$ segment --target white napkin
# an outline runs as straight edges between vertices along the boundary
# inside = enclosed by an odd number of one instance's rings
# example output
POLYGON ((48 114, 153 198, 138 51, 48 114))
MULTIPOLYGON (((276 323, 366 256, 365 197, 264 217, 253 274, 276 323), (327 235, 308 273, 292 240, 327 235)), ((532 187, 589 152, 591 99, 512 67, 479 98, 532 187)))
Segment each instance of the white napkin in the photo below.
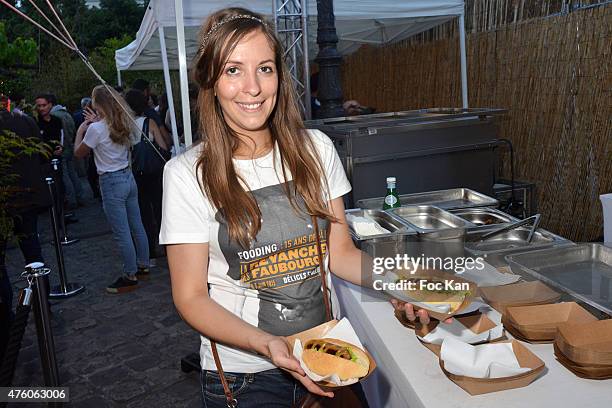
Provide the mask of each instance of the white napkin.
POLYGON ((495 267, 484 261, 483 260, 484 268, 481 270, 475 269, 470 269, 463 272, 460 276, 475 283, 480 287, 497 286, 513 283, 520 279, 519 275, 504 273, 499 272, 495 267))
POLYGON ((512 376, 524 373, 530 371, 530 368, 521 368, 513 351, 511 343, 495 343, 473 346, 451 337, 448 337, 443 340, 441 348, 440 358, 444 363, 444 368, 449 372, 453 374, 475 378, 500 378, 512 376))
MULTIPOLYGON (((336 375, 328 376, 321 376, 308 369, 302 358, 303 347, 300 340, 298 338, 294 344, 293 354, 299 361, 307 376, 316 382, 321 381, 327 381, 340 386, 350 385, 357 382, 359 378, 354 378, 343 381, 336 375)), ((332 338, 344 341, 350 343, 363 349, 362 343, 360 341, 348 319, 343 318, 339 323, 321 337, 322 338, 332 338)))
POLYGON ((477 297, 472 300, 473 301, 458 313, 457 312, 456 316, 459 316, 477 311, 481 309, 482 308, 490 309, 494 310, 488 304, 483 301, 481 297, 477 297))
POLYGON ((457 319, 453 319, 452 323, 448 324, 442 323, 438 324, 435 329, 423 337, 418 337, 423 341, 427 343, 438 344, 442 344, 443 340, 450 337, 471 344, 498 339, 503 336, 503 326, 501 322, 501 314, 489 306, 481 304, 481 306, 478 310, 496 324, 495 327, 479 334, 473 332, 459 322, 457 319))
MULTIPOLYGON (((425 305, 427 309, 444 313, 450 313, 451 303, 440 303, 434 304, 427 302, 413 302, 414 305, 421 307, 425 305)), ((477 300, 473 301, 458 313, 455 315, 458 316, 474 312, 478 310, 482 307, 489 307, 489 305, 481 301, 477 300)), ((474 298, 477 299, 482 299, 480 298, 474 298)))
POLYGON ((369 236, 389 233, 391 232, 382 227, 375 221, 369 218, 347 214, 346 217, 347 221, 352 228, 355 233, 360 236, 369 236))

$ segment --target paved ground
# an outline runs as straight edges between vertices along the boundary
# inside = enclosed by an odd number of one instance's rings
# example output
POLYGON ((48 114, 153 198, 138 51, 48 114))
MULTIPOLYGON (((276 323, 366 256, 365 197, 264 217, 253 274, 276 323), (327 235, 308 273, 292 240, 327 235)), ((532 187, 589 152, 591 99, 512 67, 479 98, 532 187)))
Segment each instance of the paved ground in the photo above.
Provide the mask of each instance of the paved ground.
MULTIPOLYGON (((68 227, 70 237, 80 238, 79 242, 64 248, 65 262, 69 281, 86 285, 85 291, 69 299, 51 301, 52 323, 61 383, 70 388, 71 406, 92 408, 115 407, 195 407, 200 405, 199 381, 197 372, 185 374, 180 370, 180 358, 199 349, 198 335, 181 320, 172 303, 168 269, 164 258, 152 272, 151 280, 139 283, 139 290, 121 295, 105 294, 105 287, 117 278, 121 271, 121 258, 101 208, 100 201, 89 198, 86 206, 75 211, 79 222, 68 227)), ((24 338, 13 383, 16 386, 42 386, 43 380, 33 315, 31 314, 28 328, 24 338)), ((51 284, 58 284, 54 247, 50 244, 51 238, 49 217, 45 215, 38 221, 45 260, 52 269, 51 284)), ((23 268, 23 259, 18 248, 11 248, 7 255, 7 266, 17 294, 17 288, 24 285, 17 279, 23 268)))

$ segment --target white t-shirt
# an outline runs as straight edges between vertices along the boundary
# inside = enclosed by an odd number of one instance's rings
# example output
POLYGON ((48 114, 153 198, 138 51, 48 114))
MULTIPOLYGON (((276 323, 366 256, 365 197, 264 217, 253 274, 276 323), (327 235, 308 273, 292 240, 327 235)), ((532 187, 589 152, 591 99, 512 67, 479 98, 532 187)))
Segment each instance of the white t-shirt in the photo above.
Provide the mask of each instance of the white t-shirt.
MULTIPOLYGON (((90 124, 82 141, 94 151, 94 159, 97 169, 98 174, 120 170, 129 166, 129 146, 114 143, 110 138, 110 132, 105 120, 101 120, 90 124)), ((140 138, 140 133, 133 129, 131 140, 132 144, 140 138)), ((142 127, 142 118, 138 118, 136 121, 139 126, 142 127)))
MULTIPOLYGON (((313 327, 326 321, 318 264, 316 241, 311 217, 295 213, 284 192, 278 147, 265 156, 254 160, 233 160, 235 168, 244 179, 257 202, 262 214, 261 230, 249 249, 245 250, 234 242, 229 242, 226 223, 201 190, 196 172, 196 162, 201 150, 201 144, 166 163, 164 175, 163 216, 160 235, 160 244, 209 243, 209 260, 208 275, 209 293, 212 299, 245 321, 275 335, 290 335, 313 327), (274 168, 273 151, 276 156, 276 169, 274 168)), ((325 134, 317 130, 308 130, 321 159, 329 188, 329 199, 324 192, 324 200, 337 198, 349 192, 351 188, 334 146, 325 134)), ((258 372, 276 367, 269 360, 260 356, 219 344, 218 348, 223 370, 230 372, 258 372)), ((200 356, 203 369, 216 370, 208 338, 202 337, 200 356)), ((322 250, 326 254, 326 222, 319 220, 322 250)), ((296 202, 304 208, 301 196, 296 202)), ((289 181, 292 185, 292 176, 288 174, 289 181)))

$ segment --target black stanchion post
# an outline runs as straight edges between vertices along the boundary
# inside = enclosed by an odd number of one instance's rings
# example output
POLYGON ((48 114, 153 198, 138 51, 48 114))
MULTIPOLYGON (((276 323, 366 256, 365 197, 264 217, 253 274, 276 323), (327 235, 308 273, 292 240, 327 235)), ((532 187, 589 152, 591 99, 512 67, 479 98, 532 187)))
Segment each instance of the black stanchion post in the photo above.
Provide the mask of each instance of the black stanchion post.
POLYGON ((54 243, 56 256, 59 272, 60 285, 51 289, 49 295, 50 298, 56 298, 69 297, 75 295, 85 288, 76 284, 67 283, 63 252, 60 240, 60 236, 57 219, 56 198, 55 184, 53 178, 49 177, 46 180, 48 186, 52 204, 50 210, 50 214, 52 222, 52 227, 54 235, 54 243))
POLYGON ((58 369, 53 336, 50 321, 50 316, 49 307, 47 299, 48 294, 44 282, 44 277, 50 273, 49 269, 44 267, 43 263, 34 263, 27 266, 24 275, 28 282, 32 298, 40 354, 45 385, 49 387, 56 387, 60 385, 58 369))
MULTIPOLYGON (((57 194, 56 201, 57 216, 60 224, 63 237, 61 241, 61 245, 70 245, 74 243, 78 242, 78 239, 69 239, 65 222, 65 218, 64 207, 63 203, 59 194, 57 194)), ((60 170, 60 163, 59 159, 52 159, 51 161, 54 172, 54 181, 57 187, 62 181, 60 170)))

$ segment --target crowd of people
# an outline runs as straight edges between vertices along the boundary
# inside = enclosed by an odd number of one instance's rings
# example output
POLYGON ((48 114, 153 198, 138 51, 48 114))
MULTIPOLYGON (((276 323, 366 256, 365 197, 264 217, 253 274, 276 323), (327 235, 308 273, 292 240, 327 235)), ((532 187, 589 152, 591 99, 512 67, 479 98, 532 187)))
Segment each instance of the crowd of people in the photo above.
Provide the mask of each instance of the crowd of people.
MULTIPOLYGON (((107 292, 118 293, 134 290, 137 286, 136 276, 146 277, 150 266, 163 252, 158 245, 158 235, 161 222, 162 178, 164 164, 170 158, 173 139, 170 131, 168 107, 164 96, 158 98, 152 93, 148 82, 138 78, 127 91, 103 86, 96 87, 90 96, 82 97, 78 110, 71 112, 51 93, 37 95, 29 106, 22 94, 0 95, 0 132, 7 132, 24 140, 37 140, 47 146, 48 154, 22 155, 12 166, 11 173, 16 175, 16 182, 22 190, 28 191, 28 202, 11 210, 14 233, 24 256, 25 263, 44 262, 38 236, 38 216, 49 209, 51 201, 45 178, 54 176, 59 205, 71 216, 65 218, 68 223, 78 221, 78 209, 85 205, 86 188, 80 177, 86 175, 93 198, 100 199, 123 258, 124 267, 121 277, 107 287, 107 292), (53 159, 59 164, 55 170, 51 164, 53 159), (143 161, 155 163, 143 167, 143 161)), ((0 255, 1 301, 3 305, 12 305, 12 290, 4 264, 6 237, 0 241, 0 255)))

